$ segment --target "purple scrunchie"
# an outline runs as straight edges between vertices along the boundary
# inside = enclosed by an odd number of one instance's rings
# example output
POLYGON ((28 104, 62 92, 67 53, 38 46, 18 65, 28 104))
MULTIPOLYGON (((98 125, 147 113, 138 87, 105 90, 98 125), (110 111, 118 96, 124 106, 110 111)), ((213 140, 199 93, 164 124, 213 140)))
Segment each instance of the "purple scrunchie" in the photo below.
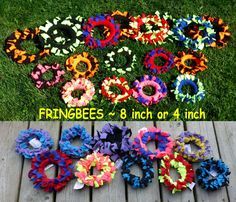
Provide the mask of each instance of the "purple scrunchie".
POLYGON ((191 162, 197 162, 202 161, 208 158, 211 152, 211 148, 209 144, 209 141, 203 136, 199 134, 188 132, 190 131, 184 131, 177 137, 176 142, 176 146, 175 150, 180 154, 186 159, 191 162), (186 144, 190 144, 193 143, 198 147, 198 150, 196 152, 192 152, 190 153, 186 147, 186 144))
POLYGON ((40 154, 49 150, 53 145, 53 141, 48 132, 44 130, 40 129, 34 129, 30 128, 30 129, 20 131, 19 134, 19 135, 16 140, 16 152, 19 154, 23 155, 25 158, 30 159, 31 159, 40 154), (30 148, 30 146, 29 141, 30 141, 35 138, 41 143, 41 146, 38 148, 30 148))
POLYGON ((120 128, 119 126, 108 123, 109 124, 105 124, 101 132, 97 131, 97 136, 95 136, 92 142, 93 150, 96 151, 96 150, 100 152, 101 153, 109 155, 113 161, 115 161, 122 157, 129 152, 132 147, 131 140, 130 142, 130 137, 132 133, 131 131, 132 130, 127 127, 123 126, 120 128))

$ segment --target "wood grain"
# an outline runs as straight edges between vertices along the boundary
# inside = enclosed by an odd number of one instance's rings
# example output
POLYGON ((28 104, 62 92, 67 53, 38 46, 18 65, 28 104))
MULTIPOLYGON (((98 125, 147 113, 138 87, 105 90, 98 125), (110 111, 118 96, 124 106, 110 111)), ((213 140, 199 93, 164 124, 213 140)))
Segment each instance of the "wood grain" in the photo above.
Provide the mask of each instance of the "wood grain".
POLYGON ((1 202, 5 202, 9 201, 14 202, 18 200, 18 195, 21 177, 22 166, 23 162, 23 158, 15 152, 15 140, 17 137, 20 130, 24 130, 27 129, 28 123, 26 122, 0 122, 0 128, 2 139, 1 137, 0 146, 0 200, 1 202))
MULTIPOLYGON (((217 160, 219 157, 219 152, 216 140, 214 129, 212 122, 187 122, 187 130, 191 132, 203 135, 205 138, 209 140, 209 143, 212 149, 212 156, 216 158, 217 160)), ((195 187, 196 193, 196 197, 198 201, 211 202, 211 201, 218 202, 224 202, 228 201, 227 195, 226 188, 223 188, 217 191, 213 192, 206 191, 203 189, 197 184, 195 187)), ((195 171, 200 165, 200 163, 195 163, 193 164, 195 171)))
POLYGON ((219 146, 220 154, 222 159, 229 167, 231 172, 230 179, 230 183, 228 187, 227 186, 229 198, 231 202, 236 202, 236 194, 235 190, 236 184, 236 138, 236 126, 235 122, 214 122, 217 138, 219 146))

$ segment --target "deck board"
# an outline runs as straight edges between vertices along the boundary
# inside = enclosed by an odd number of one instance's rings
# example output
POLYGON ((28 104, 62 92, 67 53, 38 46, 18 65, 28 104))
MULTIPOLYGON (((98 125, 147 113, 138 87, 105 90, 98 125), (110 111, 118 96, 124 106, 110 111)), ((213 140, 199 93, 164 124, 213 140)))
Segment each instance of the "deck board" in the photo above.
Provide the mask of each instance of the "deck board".
POLYGON ((231 202, 236 202, 236 193, 235 189, 236 185, 236 126, 235 122, 214 122, 217 138, 219 146, 220 154, 222 159, 229 167, 231 172, 230 179, 230 183, 228 187, 227 188, 229 197, 231 202))
POLYGON ((0 201, 3 202, 11 201, 12 202, 17 201, 18 197, 19 189, 20 184, 23 159, 21 156, 14 152, 15 150, 15 140, 20 130, 22 130, 27 129, 28 123, 26 122, 0 122, 1 139, 0 144, 0 197, 0 201))
MULTIPOLYGON (((86 187, 86 185, 83 189, 79 190, 74 190, 73 188, 76 182, 76 179, 72 179, 68 184, 62 191, 57 193, 56 198, 56 202, 63 202, 67 201, 74 202, 89 202, 90 200, 90 192, 89 187, 86 187)), ((72 127, 76 124, 78 124, 84 127, 90 135, 92 131, 92 122, 63 122, 62 126, 62 130, 72 127)), ((75 165, 78 160, 79 159, 73 159, 74 165, 75 165)))
MULTIPOLYGON (((209 140, 210 145, 212 149, 212 156, 216 158, 217 159, 219 159, 219 151, 216 139, 214 128, 212 122, 187 122, 187 129, 188 131, 203 135, 209 140)), ((228 201, 228 199, 226 189, 225 187, 215 192, 210 192, 206 191, 199 186, 196 185, 195 189, 196 191, 196 195, 197 201, 212 202, 212 201, 217 202, 224 202, 228 201)), ((194 163, 193 166, 195 170, 200 166, 200 163, 194 163)))
MULTIPOLYGON (((112 181, 112 182, 101 187, 97 189, 93 189, 92 193, 94 194, 92 196, 93 202, 125 202, 125 184, 120 174, 120 170, 119 169, 116 173, 115 177, 112 181)), ((102 122, 95 122, 94 127, 94 135, 96 135, 97 129, 99 132, 102 128, 107 122, 102 122)), ((110 122, 108 123, 116 124, 121 126, 124 124, 121 122, 110 122)))
MULTIPOLYGON (((180 202, 192 202, 195 200, 194 197, 193 191, 191 191, 188 189, 182 192, 177 192, 174 194, 173 194, 162 184, 161 189, 162 187, 162 201, 165 202, 173 202, 171 201, 180 202)), ((184 131, 184 127, 182 122, 156 122, 156 127, 158 127, 162 129, 164 131, 166 131, 170 133, 172 138, 176 138, 180 133, 184 131)))
MULTIPOLYGON (((153 180, 152 181, 146 188, 142 189, 133 189, 129 184, 128 187, 128 201, 131 202, 138 202, 149 201, 151 202, 160 201, 159 182, 158 184, 157 175, 157 163, 155 160, 153 166, 155 171, 153 180)), ((154 123, 152 122, 147 122, 143 121, 136 122, 128 121, 127 123, 126 121, 126 126, 130 127, 132 130, 132 134, 133 132, 131 139, 133 140, 136 135, 138 134, 138 130, 144 127, 150 127, 154 126, 154 123)), ((141 175, 141 173, 140 169, 136 169, 138 168, 134 169, 136 176, 137 174, 141 175)), ((150 143, 151 145, 147 147, 151 150, 156 148, 155 145, 150 143)))

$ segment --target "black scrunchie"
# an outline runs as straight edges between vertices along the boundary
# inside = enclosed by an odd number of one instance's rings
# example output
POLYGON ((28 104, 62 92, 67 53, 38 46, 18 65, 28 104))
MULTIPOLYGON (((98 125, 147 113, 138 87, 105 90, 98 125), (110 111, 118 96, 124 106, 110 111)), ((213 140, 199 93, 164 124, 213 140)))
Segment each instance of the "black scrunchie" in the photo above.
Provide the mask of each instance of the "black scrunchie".
POLYGON ((130 129, 129 128, 124 126, 120 128, 119 126, 108 123, 109 124, 104 125, 101 132, 98 131, 91 144, 93 145, 93 149, 94 151, 98 150, 101 153, 109 155, 113 161, 115 161, 120 158, 121 158, 131 150, 132 144, 130 140, 130 137, 132 133, 130 129))
POLYGON ((73 17, 69 16, 68 18, 62 19, 58 17, 52 20, 52 22, 47 22, 44 26, 40 26, 41 33, 40 35, 44 43, 44 47, 46 47, 50 49, 53 54, 61 56, 66 55, 75 51, 78 46, 82 43, 84 43, 82 40, 82 25, 84 20, 81 16, 73 17))
POLYGON ((122 171, 121 173, 124 180, 134 188, 143 188, 148 186, 148 184, 152 182, 152 178, 154 178, 154 170, 152 161, 148 158, 136 155, 137 154, 133 153, 131 154, 126 156, 121 160, 123 160, 122 171), (135 164, 136 164, 141 168, 143 175, 143 177, 141 178, 132 174, 130 174, 130 167, 134 165, 135 164))

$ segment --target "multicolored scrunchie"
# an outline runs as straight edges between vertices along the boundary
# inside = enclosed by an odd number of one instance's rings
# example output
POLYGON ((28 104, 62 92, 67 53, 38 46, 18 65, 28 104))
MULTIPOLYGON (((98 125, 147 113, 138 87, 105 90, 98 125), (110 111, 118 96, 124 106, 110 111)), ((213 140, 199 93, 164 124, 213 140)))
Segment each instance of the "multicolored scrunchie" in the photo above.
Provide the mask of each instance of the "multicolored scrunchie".
POLYGON ((202 17, 200 16, 192 15, 194 16, 189 16, 186 18, 181 18, 177 19, 174 21, 174 25, 172 30, 173 34, 173 38, 178 41, 182 45, 187 48, 194 50, 201 50, 206 46, 212 44, 216 39, 216 33, 213 28, 213 25, 202 17), (196 30, 199 30, 199 32, 196 36, 196 30))
POLYGON ((31 169, 29 172, 28 176, 33 183, 35 188, 38 189, 40 188, 47 192, 60 191, 65 187, 70 180, 74 178, 73 171, 73 163, 71 159, 67 156, 61 152, 56 150, 51 150, 53 151, 49 151, 42 153, 34 158, 31 163, 31 169), (45 173, 45 168, 51 164, 56 164, 59 168, 59 173, 57 177, 52 179, 47 177, 45 173))
POLYGON ((157 11, 156 10, 155 15, 148 15, 144 14, 133 17, 130 17, 130 24, 129 22, 130 27, 129 31, 130 37, 131 38, 146 44, 154 44, 159 43, 157 44, 162 44, 167 36, 168 36, 169 26, 167 22, 164 18, 161 18, 159 12, 157 11))
POLYGON ((229 31, 229 27, 226 23, 225 24, 221 18, 216 18, 208 16, 203 16, 204 19, 211 22, 216 33, 216 41, 209 45, 212 47, 222 48, 226 46, 230 38, 231 34, 229 31))
MULTIPOLYGON (((129 34, 128 31, 130 19, 128 18, 130 17, 128 12, 127 11, 123 12, 122 12, 118 10, 114 11, 110 14, 114 19, 117 24, 120 24, 120 34, 119 39, 120 41, 124 41, 127 38, 129 38, 129 34)), ((110 34, 109 29, 105 27, 104 33, 107 37, 110 34)))
POLYGON ((202 83, 199 79, 192 75, 184 74, 186 75, 179 75, 173 85, 174 89, 172 90, 171 90, 175 95, 176 100, 179 101, 188 103, 196 103, 197 101, 201 101, 205 96, 205 92, 204 87, 202 83), (184 93, 183 91, 183 87, 186 86, 190 86, 192 89, 192 93, 184 93))
POLYGON ((165 84, 162 80, 157 77, 149 75, 145 75, 140 78, 140 79, 135 81, 133 84, 133 97, 137 99, 137 101, 141 103, 142 105, 147 106, 153 105, 158 103, 167 96, 167 88, 165 84), (154 94, 150 95, 148 95, 144 92, 144 88, 146 87, 152 87, 154 90, 154 94))
POLYGON ((144 60, 144 66, 149 69, 152 73, 158 74, 165 73, 171 70, 171 68, 173 68, 175 64, 174 61, 175 57, 174 56, 171 52, 169 52, 162 48, 157 48, 147 53, 147 54, 144 60), (166 62, 162 65, 159 65, 155 64, 155 60, 158 58, 162 59, 166 62))
POLYGON ((71 80, 71 81, 66 83, 62 88, 61 92, 62 98, 69 108, 70 107, 78 107, 87 106, 88 104, 92 99, 94 94, 95 94, 95 90, 94 86, 92 82, 84 78, 79 78, 75 80, 71 80), (82 96, 79 97, 81 98, 73 97, 72 94, 73 92, 77 90, 83 90, 84 92, 82 96))
POLYGON ((152 160, 158 159, 161 158, 166 155, 172 153, 172 150, 175 144, 173 139, 171 138, 169 133, 167 132, 161 131, 161 129, 155 127, 152 127, 148 128, 143 128, 138 131, 138 135, 135 138, 133 144, 133 148, 139 155, 143 156, 148 157, 152 160), (147 146, 148 142, 151 142, 149 141, 154 141, 158 143, 158 148, 154 151, 150 151, 147 146))
POLYGON ((19 154, 23 155, 25 158, 30 159, 31 159, 40 154, 49 150, 51 149, 53 145, 53 141, 50 136, 48 132, 44 130, 40 129, 41 130, 29 128, 31 129, 29 129, 20 131, 18 136, 16 140, 16 152, 19 154), (38 143, 33 147, 31 146, 30 141, 34 140, 38 143))
POLYGON ((107 53, 107 57, 105 61, 105 66, 110 69, 112 70, 110 71, 115 71, 121 74, 125 74, 132 71, 136 62, 136 55, 132 53, 132 52, 129 48, 124 46, 114 51, 107 53), (123 64, 118 64, 120 63, 116 61, 116 57, 119 55, 125 56, 124 57, 127 63, 123 64))
POLYGON ((56 55, 58 56, 62 56, 75 52, 76 48, 80 45, 84 43, 82 39, 82 25, 84 21, 84 19, 80 16, 74 17, 68 16, 67 18, 63 19, 59 17, 57 17, 51 21, 47 21, 45 25, 39 27, 41 31, 40 35, 42 39, 44 42, 44 47, 50 49, 51 53, 56 55))
POLYGON ((132 91, 129 86, 127 80, 123 77, 118 78, 115 76, 111 76, 113 77, 109 77, 105 78, 103 82, 102 83, 100 93, 109 100, 113 103, 125 102, 126 101, 129 99, 132 93, 132 91), (121 92, 122 93, 118 94, 110 90, 111 86, 112 88, 113 86, 117 87, 121 92))
POLYGON ((103 48, 109 46, 113 46, 117 44, 120 36, 120 25, 115 23, 115 22, 114 18, 109 15, 105 15, 101 14, 96 16, 90 17, 84 25, 83 28, 83 34, 85 42, 85 44, 91 48, 103 48), (109 29, 109 33, 111 33, 104 39, 97 39, 93 37, 93 32, 94 28, 99 27, 100 27, 103 26, 109 29))
POLYGON ((65 67, 66 67, 68 71, 72 71, 73 73, 73 78, 77 79, 78 78, 82 77, 86 78, 90 78, 94 76, 97 71, 99 67, 98 60, 94 56, 90 55, 86 52, 81 53, 83 54, 77 54, 70 57, 66 60, 66 62, 65 67), (86 65, 86 71, 81 71, 77 68, 80 63, 81 65, 81 63, 86 65))
POLYGON ((124 180, 134 188, 144 188, 148 186, 148 184, 152 182, 152 178, 154 178, 154 173, 153 164, 151 160, 149 158, 142 156, 137 155, 133 153, 132 153, 128 155, 127 155, 122 159, 123 161, 122 169, 121 173, 124 180), (142 178, 141 178, 130 173, 131 172, 130 168, 135 164, 139 166, 141 168, 142 172, 142 178))
POLYGON ((168 190, 172 191, 173 194, 178 191, 182 191, 186 189, 188 185, 189 184, 193 182, 194 178, 194 171, 192 165, 187 162, 182 156, 177 153, 173 153, 175 154, 165 155, 161 161, 161 166, 159 170, 160 175, 159 178, 160 182, 165 184, 167 186, 168 190), (180 178, 174 182, 170 175, 170 171, 171 167, 175 169, 176 169, 180 176, 180 178))
POLYGON ((179 54, 175 57, 175 64, 177 68, 180 72, 182 74, 190 74, 194 75, 199 72, 204 71, 207 67, 206 63, 209 62, 203 53, 190 50, 187 53, 183 51, 177 53, 179 54), (191 64, 186 64, 189 62, 191 62, 191 64))
POLYGON ((28 29, 21 30, 17 30, 10 35, 5 41, 5 44, 4 49, 8 56, 15 62, 21 64, 26 64, 36 62, 40 59, 49 55, 49 49, 43 49, 43 47, 42 47, 38 36, 39 36, 40 31, 38 28, 34 29, 26 28, 28 29), (33 40, 34 43, 39 50, 39 52, 35 54, 26 53, 28 52, 22 48, 21 45, 24 41, 28 41, 29 40, 33 40))
POLYGON ((85 128, 80 126, 81 125, 74 125, 74 126, 68 129, 63 130, 61 138, 59 142, 60 150, 64 153, 74 158, 80 158, 84 157, 89 153, 91 146, 90 146, 92 139, 92 138, 87 132, 85 128), (77 137, 79 137, 82 141, 82 145, 80 146, 75 146, 71 144, 72 140, 77 137))
POLYGON ((76 169, 75 176, 76 176, 79 183, 82 183, 88 186, 91 186, 97 188, 103 185, 104 183, 109 182, 114 178, 116 172, 116 168, 114 162, 112 162, 109 158, 109 156, 103 156, 103 154, 95 152, 89 155, 87 155, 85 159, 80 159, 76 164, 76 169), (95 167, 98 171, 101 171, 101 173, 97 175, 90 175, 90 169, 91 167, 95 167))
POLYGON ((201 167, 196 170, 196 177, 199 184, 203 189, 210 191, 214 191, 219 189, 224 186, 227 186, 229 183, 229 176, 231 172, 230 171, 228 166, 221 160, 215 160, 212 158, 201 162, 200 166, 201 167))
POLYGON ((95 136, 91 144, 93 145, 93 150, 96 151, 98 150, 99 152, 110 156, 111 160, 115 161, 123 156, 131 149, 132 145, 130 139, 132 133, 130 128, 124 126, 120 127, 114 124, 114 125, 107 123, 109 124, 105 124, 101 131, 97 131, 97 136, 95 136))
POLYGON ((38 89, 40 89, 54 86, 58 83, 63 81, 63 76, 65 73, 65 71, 61 69, 60 64, 45 65, 39 64, 38 64, 31 73, 31 77, 35 84, 38 89), (49 80, 47 80, 43 79, 43 74, 49 71, 52 71, 53 73, 53 77, 49 80))
POLYGON ((186 159, 191 162, 197 162, 202 161, 208 158, 210 154, 211 150, 208 140, 203 136, 198 134, 192 133, 188 131, 186 131, 182 133, 176 138, 176 146, 175 150, 186 159), (191 151, 191 147, 190 145, 191 143, 195 144, 198 148, 199 149, 195 152, 191 151))

